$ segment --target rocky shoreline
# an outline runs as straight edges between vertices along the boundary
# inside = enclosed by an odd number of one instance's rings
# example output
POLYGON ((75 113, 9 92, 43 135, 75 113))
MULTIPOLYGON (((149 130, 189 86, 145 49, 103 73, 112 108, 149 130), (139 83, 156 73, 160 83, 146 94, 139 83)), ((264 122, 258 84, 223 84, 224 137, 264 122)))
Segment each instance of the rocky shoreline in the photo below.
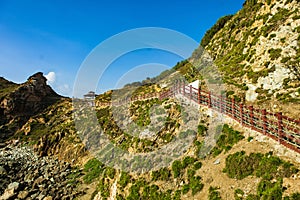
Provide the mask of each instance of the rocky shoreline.
POLYGON ((79 178, 82 172, 78 169, 73 167, 68 163, 49 157, 38 157, 30 147, 19 144, 17 145, 9 144, 11 145, 0 145, 0 200, 9 199, 24 199, 28 200, 33 199, 47 200, 56 199, 73 199, 85 193, 78 191, 77 186, 80 182, 79 178))

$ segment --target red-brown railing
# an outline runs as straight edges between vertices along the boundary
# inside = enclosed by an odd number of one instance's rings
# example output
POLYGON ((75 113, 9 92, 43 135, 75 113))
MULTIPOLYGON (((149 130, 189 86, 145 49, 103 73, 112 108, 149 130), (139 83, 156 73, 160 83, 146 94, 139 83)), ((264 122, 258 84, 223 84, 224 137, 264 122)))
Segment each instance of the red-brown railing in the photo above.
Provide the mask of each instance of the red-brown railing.
MULTIPOLYGON (((190 85, 187 85, 182 82, 179 82, 170 89, 157 93, 151 93, 130 98, 124 98, 112 104, 115 105, 119 105, 134 101, 156 98, 162 99, 171 97, 177 94, 181 94, 188 99, 200 105, 206 106, 228 116, 238 122, 242 125, 265 135, 277 141, 281 144, 299 153, 300 153, 300 120, 296 120, 282 115, 282 112, 274 113, 269 112, 264 109, 257 109, 252 106, 248 106, 244 104, 237 102, 233 99, 226 98, 219 95, 215 95, 210 92, 204 91, 198 88, 195 88, 190 85)), ((102 105, 99 101, 95 106, 102 105)), ((111 103, 105 103, 105 106, 111 105, 111 103)))
POLYGON ((226 98, 218 95, 214 95, 210 92, 204 91, 198 88, 195 88, 190 85, 186 85, 183 83, 176 83, 172 89, 161 93, 160 99, 173 96, 176 94, 180 94, 184 96, 190 100, 196 102, 197 104, 206 106, 210 108, 226 115, 238 122, 243 126, 251 129, 261 133, 277 141, 281 144, 299 153, 300 153, 300 120, 296 120, 288 117, 287 116, 283 116, 281 112, 275 113, 268 112, 264 109, 257 109, 252 106, 248 106, 244 104, 236 102, 232 99, 226 98))

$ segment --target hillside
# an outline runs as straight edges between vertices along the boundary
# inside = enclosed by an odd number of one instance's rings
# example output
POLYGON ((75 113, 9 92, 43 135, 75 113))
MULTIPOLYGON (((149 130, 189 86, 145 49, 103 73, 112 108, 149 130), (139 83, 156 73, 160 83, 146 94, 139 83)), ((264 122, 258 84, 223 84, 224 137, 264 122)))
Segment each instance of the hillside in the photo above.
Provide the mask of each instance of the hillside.
MULTIPOLYGON (((299 63, 300 51, 300 2, 296 0, 247 0, 241 10, 233 16, 227 16, 220 19, 206 34, 202 40, 201 44, 214 60, 214 64, 220 69, 223 75, 223 81, 227 86, 227 95, 252 104, 254 103, 267 109, 273 111, 280 111, 291 116, 298 117, 300 110, 299 104, 300 96, 300 81, 299 76, 300 67, 299 63)), ((197 56, 197 52, 201 50, 196 50, 192 58, 197 56)))
POLYGON ((199 47, 189 59, 180 62, 171 70, 166 71, 157 77, 130 84, 118 90, 108 91, 97 96, 94 102, 78 99, 72 99, 59 96, 47 83, 42 73, 33 74, 24 84, 16 84, 0 77, 0 199, 76 199, 158 200, 201 199, 216 200, 256 200, 260 199, 289 200, 300 200, 300 155, 262 134, 244 127, 238 122, 207 107, 196 104, 179 94, 174 98, 168 96, 169 89, 180 72, 188 82, 199 79, 202 90, 207 90, 209 83, 205 82, 203 73, 219 69, 223 77, 213 77, 212 82, 217 86, 224 81, 225 85, 221 92, 227 97, 234 98, 236 102, 267 110, 272 113, 281 112, 285 115, 297 119, 300 113, 300 49, 300 0, 247 0, 238 14, 221 17, 216 23, 204 36, 199 47), (220 117, 223 121, 220 125, 216 123, 220 117), (213 67, 210 59, 208 53, 213 59, 213 67))

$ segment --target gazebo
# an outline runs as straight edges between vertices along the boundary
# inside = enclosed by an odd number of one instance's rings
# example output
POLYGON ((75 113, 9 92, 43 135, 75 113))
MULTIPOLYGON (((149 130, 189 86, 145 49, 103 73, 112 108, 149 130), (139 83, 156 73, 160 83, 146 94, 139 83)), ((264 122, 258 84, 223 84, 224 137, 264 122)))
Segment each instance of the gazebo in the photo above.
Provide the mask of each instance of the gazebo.
POLYGON ((87 100, 95 100, 96 95, 95 92, 92 91, 88 92, 88 93, 84 95, 84 99, 87 100))

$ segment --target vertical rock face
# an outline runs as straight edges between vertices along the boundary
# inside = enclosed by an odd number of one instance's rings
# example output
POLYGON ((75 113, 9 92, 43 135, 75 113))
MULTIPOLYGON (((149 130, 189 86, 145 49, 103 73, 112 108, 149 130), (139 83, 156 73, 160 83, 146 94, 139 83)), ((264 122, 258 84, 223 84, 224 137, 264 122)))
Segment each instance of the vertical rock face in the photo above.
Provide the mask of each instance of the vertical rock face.
MULTIPOLYGON (((40 112, 47 107, 58 101, 62 97, 53 91, 51 87, 46 84, 47 79, 43 75, 43 73, 39 72, 31 76, 30 76, 26 82, 20 85, 15 85, 15 87, 11 87, 11 90, 6 89, 5 93, 1 93, 0 100, 0 119, 1 117, 0 126, 0 133, 1 131, 0 139, 5 138, 9 135, 13 134, 14 131, 21 126, 32 116, 40 112)), ((2 91, 6 88, 1 88, 2 91)))
POLYGON ((39 72, 29 77, 27 82, 20 87, 14 92, 9 95, 7 99, 10 103, 6 110, 6 113, 14 115, 16 114, 21 115, 31 115, 39 112, 47 106, 52 104, 61 97, 53 91, 51 87, 46 84, 46 79, 43 74, 39 72))

